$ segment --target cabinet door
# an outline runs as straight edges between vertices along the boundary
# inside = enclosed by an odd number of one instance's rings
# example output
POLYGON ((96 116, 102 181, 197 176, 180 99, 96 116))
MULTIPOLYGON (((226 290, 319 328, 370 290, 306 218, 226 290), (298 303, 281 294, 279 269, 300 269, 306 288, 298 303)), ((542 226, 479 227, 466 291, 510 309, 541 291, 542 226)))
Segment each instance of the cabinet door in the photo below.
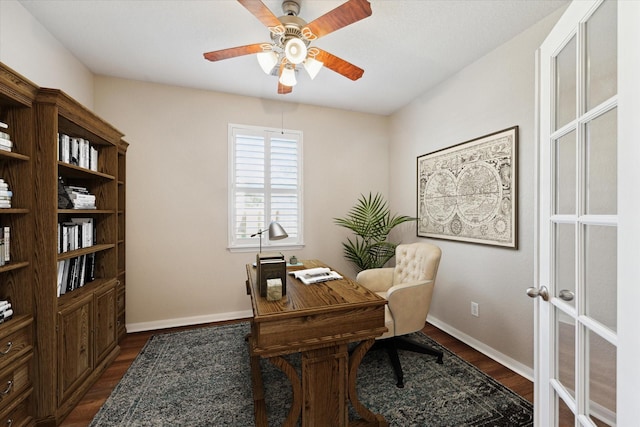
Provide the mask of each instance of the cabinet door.
POLYGON ((114 281, 112 285, 100 292, 95 294, 95 304, 96 308, 95 317, 95 338, 96 366, 100 363, 107 354, 112 350, 116 343, 116 282, 114 281))
POLYGON ((88 294, 87 296, 61 309, 58 314, 58 405, 61 405, 90 374, 93 368, 93 342, 91 334, 93 306, 93 294, 88 294))

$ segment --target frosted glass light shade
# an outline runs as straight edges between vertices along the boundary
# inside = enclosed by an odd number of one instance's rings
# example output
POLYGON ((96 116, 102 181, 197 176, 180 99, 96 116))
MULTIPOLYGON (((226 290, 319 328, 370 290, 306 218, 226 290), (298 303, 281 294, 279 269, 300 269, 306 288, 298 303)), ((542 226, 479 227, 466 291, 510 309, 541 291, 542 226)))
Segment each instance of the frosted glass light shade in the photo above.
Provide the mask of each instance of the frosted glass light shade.
POLYGON ((282 85, 291 87, 296 85, 298 83, 297 82, 294 69, 285 67, 282 71, 279 81, 282 85))
POLYGON ((308 57, 304 62, 304 67, 309 75, 311 79, 314 79, 317 75, 323 66, 323 62, 322 62, 310 57, 308 57))
POLYGON ((290 62, 294 64, 298 64, 302 63, 305 59, 307 55, 307 48, 305 44, 301 39, 296 38, 292 38, 287 41, 284 49, 286 58, 290 62))
POLYGON ((278 55, 273 51, 264 51, 266 52, 261 52, 257 54, 257 58, 260 65, 262 69, 266 74, 270 74, 273 69, 277 63, 278 59, 278 55))

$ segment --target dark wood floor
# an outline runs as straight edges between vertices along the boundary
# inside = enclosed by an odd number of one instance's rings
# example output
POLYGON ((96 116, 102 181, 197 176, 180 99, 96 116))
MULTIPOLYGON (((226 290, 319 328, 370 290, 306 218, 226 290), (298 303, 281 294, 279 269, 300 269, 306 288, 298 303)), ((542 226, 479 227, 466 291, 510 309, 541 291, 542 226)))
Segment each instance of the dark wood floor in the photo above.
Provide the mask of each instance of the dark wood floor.
MULTIPOLYGON (((128 334, 121 344, 121 353, 104 374, 88 392, 75 408, 63 422, 60 426, 69 427, 82 427, 87 426, 105 401, 147 341, 151 335, 166 332, 172 332, 183 329, 190 329, 186 327, 160 331, 154 331, 128 334)), ((426 324, 423 332, 442 345, 531 402, 533 401, 533 383, 453 337, 430 324, 426 324)))

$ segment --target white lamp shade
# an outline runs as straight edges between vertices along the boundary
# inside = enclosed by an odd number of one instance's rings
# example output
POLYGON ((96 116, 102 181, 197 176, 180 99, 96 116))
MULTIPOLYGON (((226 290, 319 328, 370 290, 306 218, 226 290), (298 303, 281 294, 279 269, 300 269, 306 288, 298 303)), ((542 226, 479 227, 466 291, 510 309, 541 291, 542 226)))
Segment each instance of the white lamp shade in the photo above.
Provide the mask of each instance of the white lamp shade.
POLYGON ((257 58, 259 63, 262 69, 266 74, 270 74, 273 69, 278 61, 278 55, 273 51, 264 51, 266 52, 261 52, 257 54, 257 58))
POLYGON ((314 79, 317 75, 323 66, 323 62, 319 61, 314 58, 310 57, 308 57, 304 62, 304 67, 309 75, 311 79, 314 79))
POLYGON ((279 81, 282 85, 291 87, 296 85, 297 82, 295 74, 295 70, 292 68, 285 67, 282 71, 279 81))
POLYGON ((287 41, 284 49, 286 58, 290 62, 294 64, 298 64, 302 63, 305 59, 307 55, 307 48, 305 44, 301 39, 297 38, 292 38, 287 41))

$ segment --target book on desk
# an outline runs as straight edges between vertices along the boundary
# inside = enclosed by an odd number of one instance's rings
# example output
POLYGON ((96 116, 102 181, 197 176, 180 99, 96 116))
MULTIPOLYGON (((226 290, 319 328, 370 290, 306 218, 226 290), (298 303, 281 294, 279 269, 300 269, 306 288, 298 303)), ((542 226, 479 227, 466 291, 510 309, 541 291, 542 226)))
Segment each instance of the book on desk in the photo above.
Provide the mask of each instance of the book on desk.
POLYGON ((334 280, 342 279, 343 278, 338 272, 334 271, 329 268, 321 267, 313 268, 293 271, 289 273, 301 281, 306 285, 334 280))

